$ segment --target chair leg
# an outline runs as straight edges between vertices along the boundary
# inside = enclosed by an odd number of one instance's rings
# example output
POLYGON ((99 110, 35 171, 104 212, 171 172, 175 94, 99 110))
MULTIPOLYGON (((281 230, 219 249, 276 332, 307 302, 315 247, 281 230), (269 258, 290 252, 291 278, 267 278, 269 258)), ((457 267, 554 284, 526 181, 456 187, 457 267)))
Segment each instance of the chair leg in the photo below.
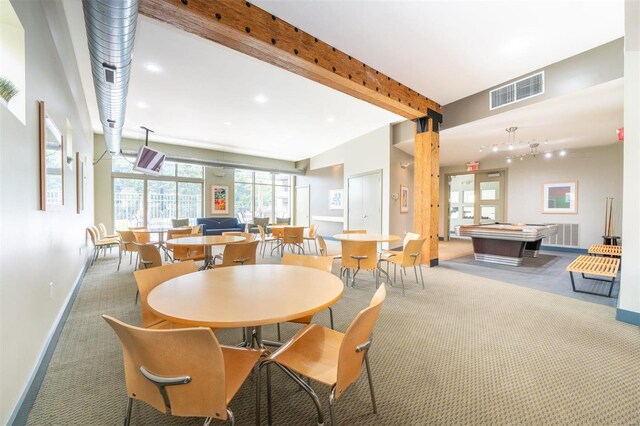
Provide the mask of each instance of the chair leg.
POLYGON ((314 239, 315 248, 316 252, 316 255, 319 255, 319 252, 317 243, 317 239, 314 239))
POLYGON ((333 330, 335 330, 334 325, 334 320, 333 311, 332 307, 328 307, 329 311, 330 319, 330 328, 333 330))
POLYGON ((227 422, 230 426, 234 426, 235 424, 235 418, 233 412, 229 409, 227 407, 227 422))
POLYGON ((374 414, 377 414, 377 409, 374 390, 372 379, 371 371, 367 352, 365 352, 364 358, 368 380, 370 391, 374 414))
POLYGON ((423 289, 425 288, 424 280, 422 270, 421 265, 418 265, 418 268, 420 272, 421 281, 423 289))
POLYGON ((130 425, 131 413, 132 410, 133 398, 128 398, 127 406, 126 411, 124 422, 124 426, 128 426, 130 425))
POLYGON ((333 387, 330 394, 329 399, 330 416, 331 420, 331 425, 333 426, 337 426, 337 422, 335 414, 335 387, 333 387))
POLYGON ((402 293, 404 297, 405 294, 405 290, 403 276, 402 271, 401 269, 400 275, 402 288, 402 293))
POLYGON ((122 251, 120 251, 119 254, 119 260, 117 268, 117 271, 119 271, 121 265, 122 257, 122 251))
POLYGON ((281 335, 281 330, 280 323, 277 323, 277 331, 278 341, 282 342, 281 335))
POLYGON ((413 267, 416 279, 416 283, 419 283, 417 271, 417 270, 415 263, 413 267))
POLYGON ((132 257, 133 253, 134 252, 130 251, 130 266, 132 263, 132 257))
POLYGON ((320 402, 318 397, 314 390, 303 380, 299 378, 296 374, 284 366, 274 361, 266 361, 268 362, 272 362, 276 365, 283 371, 293 380, 302 387, 305 392, 310 396, 313 402, 316 407, 317 413, 317 425, 324 425, 324 419, 320 402))
POLYGON ((137 305, 139 296, 139 290, 137 290, 136 293, 135 297, 135 301, 134 304, 137 305))
POLYGON ((268 424, 271 425, 272 423, 272 396, 271 375, 271 370, 270 365, 267 365, 267 394, 268 416, 268 424))

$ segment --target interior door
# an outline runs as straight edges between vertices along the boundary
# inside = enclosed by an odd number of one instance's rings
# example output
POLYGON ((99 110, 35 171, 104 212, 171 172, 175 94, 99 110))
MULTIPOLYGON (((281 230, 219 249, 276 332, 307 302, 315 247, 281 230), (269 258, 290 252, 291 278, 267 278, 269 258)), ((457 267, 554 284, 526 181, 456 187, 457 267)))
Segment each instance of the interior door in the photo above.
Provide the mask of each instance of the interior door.
POLYGON ((295 225, 299 226, 310 227, 310 189, 308 185, 302 186, 296 186, 296 204, 295 225))
POLYGON ((495 171, 491 172, 476 173, 475 178, 475 191, 476 195, 475 212, 476 223, 485 223, 504 222, 505 218, 505 171, 495 171))
POLYGON ((382 233, 382 220, 381 209, 382 205, 381 195, 382 191, 381 184, 381 176, 379 172, 373 174, 369 174, 362 177, 363 181, 363 229, 366 229, 368 233, 382 233))
POLYGON ((348 179, 348 192, 347 196, 348 202, 348 216, 347 229, 364 229, 363 212, 363 179, 361 175, 357 177, 352 177, 348 179))

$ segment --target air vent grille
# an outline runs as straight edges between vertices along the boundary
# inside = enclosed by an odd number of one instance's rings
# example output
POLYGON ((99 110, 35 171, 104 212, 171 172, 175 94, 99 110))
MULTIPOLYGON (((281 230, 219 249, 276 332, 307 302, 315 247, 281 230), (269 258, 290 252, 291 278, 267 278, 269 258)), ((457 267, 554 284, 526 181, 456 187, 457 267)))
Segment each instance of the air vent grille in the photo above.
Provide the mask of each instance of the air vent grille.
POLYGON ((572 247, 579 247, 579 224, 555 224, 558 226, 558 230, 557 234, 544 238, 541 245, 549 246, 572 247))
POLYGON ((501 87, 490 92, 490 108, 491 110, 538 95, 544 93, 544 71, 509 84, 501 87))

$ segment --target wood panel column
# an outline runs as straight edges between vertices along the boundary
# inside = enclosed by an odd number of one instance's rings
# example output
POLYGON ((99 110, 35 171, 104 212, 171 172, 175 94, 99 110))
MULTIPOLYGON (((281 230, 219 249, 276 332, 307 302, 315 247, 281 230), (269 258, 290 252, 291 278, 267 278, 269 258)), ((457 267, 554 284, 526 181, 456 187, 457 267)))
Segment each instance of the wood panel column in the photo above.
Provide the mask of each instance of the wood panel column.
POLYGON ((415 126, 416 131, 414 143, 414 230, 427 240, 423 246, 422 263, 431 266, 438 266, 438 224, 439 202, 439 127, 442 120, 442 114, 429 109, 426 117, 417 118, 415 126))

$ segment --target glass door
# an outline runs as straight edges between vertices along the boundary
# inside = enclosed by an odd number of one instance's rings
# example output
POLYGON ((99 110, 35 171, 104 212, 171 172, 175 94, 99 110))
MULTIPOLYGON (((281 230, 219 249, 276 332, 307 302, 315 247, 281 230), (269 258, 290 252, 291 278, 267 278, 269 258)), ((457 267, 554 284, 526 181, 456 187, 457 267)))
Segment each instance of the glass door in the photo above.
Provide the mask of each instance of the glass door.
POLYGON ((505 189, 504 187, 505 175, 504 171, 495 171, 493 172, 484 172, 475 174, 475 191, 477 195, 474 214, 476 218, 475 223, 489 223, 502 222, 506 219, 504 218, 505 208, 505 189))
POLYGON ((474 174, 462 174, 449 177, 448 187, 449 197, 449 237, 456 237, 455 228, 459 225, 466 225, 475 223, 475 178, 474 174))

